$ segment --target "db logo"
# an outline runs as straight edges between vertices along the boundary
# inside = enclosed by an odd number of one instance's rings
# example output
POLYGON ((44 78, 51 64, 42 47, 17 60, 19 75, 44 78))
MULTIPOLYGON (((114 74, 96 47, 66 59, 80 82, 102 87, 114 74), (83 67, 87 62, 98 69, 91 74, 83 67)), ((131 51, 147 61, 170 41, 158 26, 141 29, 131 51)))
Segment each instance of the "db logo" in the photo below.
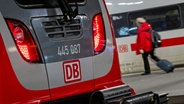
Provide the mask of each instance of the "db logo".
POLYGON ((63 64, 64 77, 65 83, 73 82, 81 80, 82 76, 81 77, 81 72, 80 61, 78 60, 74 60, 72 61, 68 61, 63 63, 63 64))

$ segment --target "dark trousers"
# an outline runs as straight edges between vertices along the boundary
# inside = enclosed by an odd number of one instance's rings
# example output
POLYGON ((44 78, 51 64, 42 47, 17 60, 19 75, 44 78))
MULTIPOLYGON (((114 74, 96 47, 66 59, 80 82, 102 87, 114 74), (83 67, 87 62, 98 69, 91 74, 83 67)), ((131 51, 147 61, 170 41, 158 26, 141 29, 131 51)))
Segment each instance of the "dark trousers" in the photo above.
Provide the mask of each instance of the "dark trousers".
POLYGON ((155 56, 154 52, 154 48, 152 51, 143 53, 142 56, 144 64, 145 73, 150 73, 151 72, 150 67, 150 66, 148 59, 149 54, 153 60, 157 62, 160 60, 157 56, 155 56))

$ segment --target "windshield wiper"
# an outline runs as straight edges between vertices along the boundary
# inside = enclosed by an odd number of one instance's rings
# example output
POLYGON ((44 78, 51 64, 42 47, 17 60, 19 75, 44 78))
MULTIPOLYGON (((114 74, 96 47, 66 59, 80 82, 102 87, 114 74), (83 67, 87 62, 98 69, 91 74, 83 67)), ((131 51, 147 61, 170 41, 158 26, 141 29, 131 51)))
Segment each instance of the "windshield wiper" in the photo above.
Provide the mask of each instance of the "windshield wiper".
POLYGON ((76 1, 75 4, 75 9, 73 10, 71 6, 72 5, 68 5, 70 4, 65 0, 45 0, 46 5, 51 5, 53 7, 58 7, 59 5, 59 7, 63 13, 64 18, 62 18, 66 21, 72 21, 78 14, 78 5, 76 1))
POLYGON ((67 0, 57 0, 59 4, 60 8, 64 14, 62 15, 64 15, 64 19, 67 20, 73 20, 73 18, 75 18, 78 14, 78 6, 76 2, 76 7, 74 11, 71 6, 65 1, 67 0))

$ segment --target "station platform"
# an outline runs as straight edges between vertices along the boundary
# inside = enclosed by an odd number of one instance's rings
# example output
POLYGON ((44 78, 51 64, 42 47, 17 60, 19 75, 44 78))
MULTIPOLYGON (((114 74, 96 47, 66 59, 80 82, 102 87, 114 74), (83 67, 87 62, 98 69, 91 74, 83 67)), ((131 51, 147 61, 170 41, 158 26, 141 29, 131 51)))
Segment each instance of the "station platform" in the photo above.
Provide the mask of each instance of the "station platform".
MULTIPOLYGON (((129 85, 135 90, 137 94, 149 91, 152 91, 158 93, 168 93, 168 96, 172 98, 180 97, 181 102, 184 104, 184 67, 180 68, 175 68, 174 72, 169 73, 165 73, 165 72, 161 70, 155 71, 151 71, 153 72, 149 75, 141 75, 141 73, 137 73, 129 74, 122 75, 122 78, 125 83, 129 85)), ((176 103, 179 104, 181 103, 176 103)), ((174 102, 173 104, 175 104, 174 102)))

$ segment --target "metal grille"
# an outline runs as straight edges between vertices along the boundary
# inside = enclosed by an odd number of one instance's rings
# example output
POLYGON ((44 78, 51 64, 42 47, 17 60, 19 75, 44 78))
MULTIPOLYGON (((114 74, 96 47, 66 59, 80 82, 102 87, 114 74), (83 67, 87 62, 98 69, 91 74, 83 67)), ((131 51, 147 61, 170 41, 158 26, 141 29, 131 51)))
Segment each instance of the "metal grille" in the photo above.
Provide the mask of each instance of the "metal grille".
POLYGON ((49 38, 60 38, 58 39, 63 38, 76 38, 81 36, 81 23, 79 19, 76 19, 72 21, 68 22, 66 22, 60 19, 56 19, 51 21, 46 21, 42 22, 42 24, 44 27, 45 31, 47 34, 49 38))

